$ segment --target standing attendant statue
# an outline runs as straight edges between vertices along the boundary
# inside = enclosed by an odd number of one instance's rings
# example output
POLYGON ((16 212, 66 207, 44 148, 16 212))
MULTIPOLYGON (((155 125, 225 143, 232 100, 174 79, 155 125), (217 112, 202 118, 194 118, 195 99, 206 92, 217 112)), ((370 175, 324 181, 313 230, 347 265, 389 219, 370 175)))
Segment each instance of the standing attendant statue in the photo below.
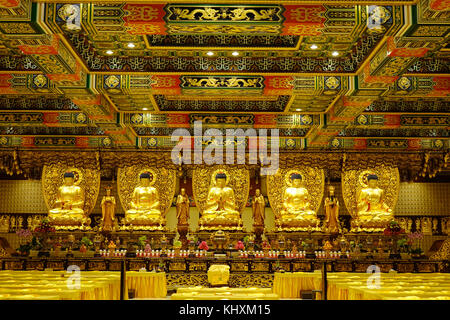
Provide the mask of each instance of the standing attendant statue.
POLYGON ((252 208, 253 212, 254 224, 256 226, 264 226, 265 210, 265 203, 264 196, 261 194, 260 189, 256 189, 254 198, 252 200, 252 208))
POLYGON ((102 230, 110 232, 114 229, 115 213, 115 208, 116 204, 115 197, 111 195, 111 188, 109 185, 106 189, 106 194, 102 199, 101 203, 102 213, 102 230))
MULTIPOLYGON (((188 221, 190 216, 190 203, 189 198, 187 194, 185 188, 181 188, 180 193, 177 197, 176 203, 176 207, 178 223, 177 229, 180 236, 179 239, 182 243, 183 249, 186 249, 188 244, 187 234, 189 229, 188 221)), ((153 247, 152 243, 151 245, 152 249, 153 247)))
POLYGON ((256 236, 255 239, 257 243, 261 243, 262 241, 262 234, 264 231, 265 208, 265 203, 264 196, 261 194, 260 189, 256 189, 254 198, 252 200, 252 208, 254 221, 253 228, 256 236))
POLYGON ((332 233, 339 233, 339 202, 335 194, 335 187, 330 185, 328 188, 328 195, 325 201, 325 231, 332 233))
POLYGON ((176 207, 177 213, 178 225, 188 225, 188 221, 190 216, 190 205, 189 198, 184 188, 181 188, 181 193, 177 196, 176 207))

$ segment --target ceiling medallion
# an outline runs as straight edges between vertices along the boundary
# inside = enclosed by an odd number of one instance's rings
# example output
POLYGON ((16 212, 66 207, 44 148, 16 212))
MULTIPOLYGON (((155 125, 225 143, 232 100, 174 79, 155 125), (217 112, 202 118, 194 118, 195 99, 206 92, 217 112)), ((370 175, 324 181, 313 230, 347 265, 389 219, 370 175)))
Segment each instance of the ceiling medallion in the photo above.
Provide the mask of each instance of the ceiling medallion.
POLYGON ((358 124, 363 125, 367 124, 368 123, 368 119, 365 115, 361 115, 359 116, 358 116, 357 120, 358 124))
POLYGON ((406 77, 401 77, 398 81, 398 87, 403 90, 407 90, 411 85, 411 81, 406 77))
POLYGON ((301 122, 306 125, 308 125, 312 123, 312 117, 309 115, 305 115, 301 117, 301 122))
POLYGON ((340 139, 334 138, 331 143, 333 147, 338 147, 340 146, 340 142, 339 140, 340 139))
POLYGON ((120 80, 117 76, 113 75, 111 75, 106 77, 104 82, 107 87, 108 88, 112 89, 118 87, 120 84, 120 80))
POLYGON ((108 137, 106 137, 102 139, 102 145, 105 147, 107 147, 111 145, 112 143, 111 139, 108 137))
POLYGON ((46 87, 48 81, 46 76, 42 75, 43 74, 39 74, 34 77, 33 82, 36 86, 36 87, 41 88, 46 87))
POLYGON ((444 147, 443 146, 443 141, 439 139, 437 141, 436 139, 434 143, 435 147, 440 148, 444 147))
POLYGON ((76 121, 79 123, 85 123, 87 121, 87 117, 84 113, 80 113, 76 115, 76 121))
POLYGON ((134 124, 142 124, 143 122, 143 118, 142 114, 136 113, 131 116, 131 122, 134 124))
POLYGON ((330 89, 333 90, 339 87, 340 83, 339 79, 335 77, 327 77, 325 81, 326 86, 330 89))

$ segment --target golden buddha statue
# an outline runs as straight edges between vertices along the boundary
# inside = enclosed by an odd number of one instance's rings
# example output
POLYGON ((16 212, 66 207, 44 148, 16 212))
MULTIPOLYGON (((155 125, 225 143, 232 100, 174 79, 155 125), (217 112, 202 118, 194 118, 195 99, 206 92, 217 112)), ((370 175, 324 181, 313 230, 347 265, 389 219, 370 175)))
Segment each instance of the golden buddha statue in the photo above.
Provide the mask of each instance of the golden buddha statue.
POLYGON ((215 175, 212 188, 210 187, 207 198, 206 204, 199 222, 202 229, 226 227, 223 229, 229 229, 241 225, 242 221, 240 217, 240 213, 236 210, 236 206, 234 192, 232 188, 226 186, 227 184, 227 177, 225 173, 220 172, 215 175))
POLYGON ((393 220, 393 212, 384 202, 384 190, 378 187, 378 176, 374 174, 369 174, 367 177, 368 185, 359 192, 357 199, 357 216, 353 224, 352 232, 353 231, 382 232, 387 226, 390 221, 393 220))
POLYGON ((298 173, 293 173, 290 177, 291 185, 284 190, 282 201, 282 209, 276 220, 280 231, 284 229, 295 231, 319 230, 318 226, 320 222, 316 215, 316 212, 310 209, 309 193, 302 183, 302 176, 298 173))
POLYGON ((56 202, 53 209, 49 210, 48 218, 50 223, 54 225, 56 229, 75 229, 82 228, 91 222, 89 218, 85 216, 84 207, 84 193, 80 186, 74 184, 74 172, 66 172, 64 175, 64 184, 58 189, 56 202))
POLYGON ((139 175, 140 182, 138 186, 134 189, 131 202, 131 208, 125 212, 125 224, 129 225, 133 225, 133 228, 137 229, 141 228, 145 229, 162 229, 162 224, 165 224, 165 220, 162 216, 160 209, 159 195, 157 189, 151 185, 150 174, 145 172, 139 175), (160 226, 156 228, 153 226, 160 226))

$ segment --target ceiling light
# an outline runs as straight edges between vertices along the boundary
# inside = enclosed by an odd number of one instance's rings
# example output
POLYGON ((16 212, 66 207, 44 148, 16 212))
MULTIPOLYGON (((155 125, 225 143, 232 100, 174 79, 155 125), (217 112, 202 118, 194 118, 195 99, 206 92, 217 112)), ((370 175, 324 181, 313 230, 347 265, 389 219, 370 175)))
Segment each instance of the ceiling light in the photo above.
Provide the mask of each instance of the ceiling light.
POLYGON ((233 52, 232 53, 233 56, 238 56, 239 54, 239 52, 235 51, 233 52))
POLYGON ((297 109, 295 110, 297 111, 301 111, 303 110, 299 108, 297 109))
POLYGON ((147 108, 143 108, 144 109, 141 109, 145 111, 149 109, 147 108))
POLYGON ((319 47, 315 44, 313 44, 309 47, 314 50, 318 48, 319 47))
POLYGON ((111 55, 114 53, 112 50, 108 50, 107 49, 106 54, 111 55))
POLYGON ((127 44, 127 47, 130 48, 134 48, 135 46, 135 44, 130 42, 130 43, 127 44))
POLYGON ((206 54, 209 56, 213 56, 214 54, 214 52, 210 51, 209 50, 206 54))
POLYGON ((334 56, 338 56, 339 54, 339 52, 335 51, 333 51, 332 54, 334 56))

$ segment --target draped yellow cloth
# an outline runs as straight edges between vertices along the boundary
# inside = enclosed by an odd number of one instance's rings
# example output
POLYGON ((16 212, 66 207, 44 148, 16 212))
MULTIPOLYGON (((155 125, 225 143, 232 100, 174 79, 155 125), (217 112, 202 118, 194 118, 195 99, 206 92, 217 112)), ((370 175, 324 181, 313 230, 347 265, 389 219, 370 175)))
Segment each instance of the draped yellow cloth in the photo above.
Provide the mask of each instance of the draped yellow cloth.
POLYGON ((207 288, 200 286, 195 287, 179 288, 176 293, 171 296, 171 300, 274 300, 279 299, 278 295, 272 292, 272 288, 259 288, 255 287, 245 288, 233 288, 227 287, 207 288))
POLYGON ((363 273, 332 273, 328 275, 328 299, 333 300, 423 300, 431 299, 436 300, 450 300, 450 274, 442 273, 421 274, 419 273, 396 273, 392 274, 388 273, 373 274, 363 273))
POLYGON ((139 272, 127 272, 127 288, 135 290, 135 298, 163 298, 167 296, 167 284, 166 277, 165 273, 139 272))
MULTIPOLYGON (((65 271, 0 271, 0 299, 11 299, 18 300, 22 299, 31 300, 38 299, 51 300, 55 299, 64 300, 116 300, 120 299, 120 272, 90 271, 81 271, 78 278, 74 273, 69 273, 65 271)), ((167 296, 166 280, 165 273, 135 272, 127 272, 127 289, 124 298, 128 298, 127 294, 130 289, 135 290, 135 296, 141 298, 161 298, 167 296)))
MULTIPOLYGON (((273 292, 277 294, 282 298, 300 298, 300 292, 306 290, 320 290, 322 284, 321 277, 321 273, 301 272, 296 272, 292 273, 275 273, 273 287, 273 292)), ((316 297, 319 298, 320 294, 316 297)))
MULTIPOLYGON (((444 273, 381 273, 377 274, 336 272, 338 273, 327 273, 328 285, 327 296, 329 300, 395 300, 400 299, 404 300, 415 299, 419 299, 450 300, 450 274, 444 273)), ((273 292, 277 294, 282 298, 300 298, 300 291, 305 290, 321 290, 322 282, 321 273, 296 272, 298 273, 275 273, 273 288, 273 292)), ((322 297, 318 294, 315 299, 319 299, 322 297)))

